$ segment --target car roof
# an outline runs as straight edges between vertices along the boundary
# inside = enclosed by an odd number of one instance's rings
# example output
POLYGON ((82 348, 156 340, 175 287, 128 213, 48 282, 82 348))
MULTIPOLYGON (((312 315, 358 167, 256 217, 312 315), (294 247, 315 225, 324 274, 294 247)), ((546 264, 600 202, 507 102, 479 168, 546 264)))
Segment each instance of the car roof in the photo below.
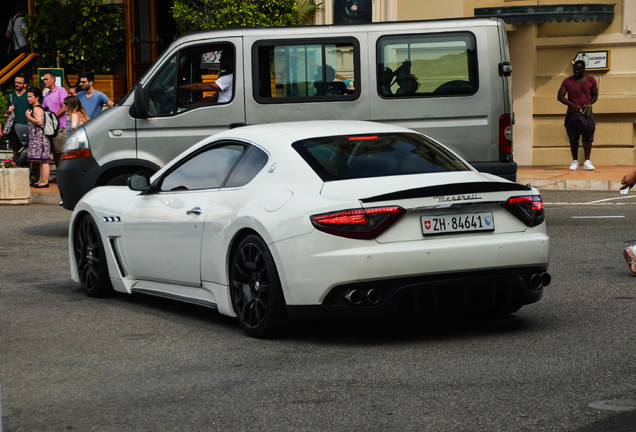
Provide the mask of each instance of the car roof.
POLYGON ((254 125, 236 128, 218 133, 213 137, 215 140, 220 139, 235 138, 252 140, 255 137, 260 137, 260 140, 255 140, 257 143, 265 137, 277 136, 281 138, 285 137, 292 142, 310 138, 344 135, 353 135, 377 133, 412 133, 415 131, 401 127, 380 123, 366 121, 346 120, 317 120, 313 121, 285 122, 254 125))
MULTIPOLYGON (((297 141, 310 138, 345 135, 364 135, 386 133, 414 133, 410 129, 386 124, 366 121, 348 120, 317 120, 313 121, 307 121, 272 123, 239 127, 223 131, 201 140, 175 158, 153 176, 153 180, 189 154, 196 152, 201 148, 213 143, 226 140, 238 140, 254 144, 268 152, 272 156, 282 157, 283 159, 294 158, 302 159, 292 147, 291 144, 297 141)), ((300 176, 299 172, 305 169, 313 171, 307 164, 302 163, 296 165, 292 171, 300 176)))

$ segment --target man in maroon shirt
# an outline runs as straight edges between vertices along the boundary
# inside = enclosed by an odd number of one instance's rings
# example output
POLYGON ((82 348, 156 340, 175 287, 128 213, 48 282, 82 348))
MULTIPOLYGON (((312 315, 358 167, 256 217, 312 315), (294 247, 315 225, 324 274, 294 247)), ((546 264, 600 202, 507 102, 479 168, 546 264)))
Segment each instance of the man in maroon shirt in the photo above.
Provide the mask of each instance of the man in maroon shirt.
POLYGON ((581 135, 575 124, 577 113, 586 107, 589 107, 590 116, 593 116, 590 106, 598 100, 598 87, 596 79, 585 74, 585 62, 581 60, 577 60, 573 66, 573 75, 567 78, 563 81, 559 90, 557 99, 562 103, 568 107, 566 112, 565 127, 568 135, 573 161, 570 166, 570 170, 575 170, 579 167, 578 156, 579 139, 582 138, 585 159, 584 166, 584 170, 593 170, 595 169, 590 160, 592 144, 594 137, 594 133, 581 135))

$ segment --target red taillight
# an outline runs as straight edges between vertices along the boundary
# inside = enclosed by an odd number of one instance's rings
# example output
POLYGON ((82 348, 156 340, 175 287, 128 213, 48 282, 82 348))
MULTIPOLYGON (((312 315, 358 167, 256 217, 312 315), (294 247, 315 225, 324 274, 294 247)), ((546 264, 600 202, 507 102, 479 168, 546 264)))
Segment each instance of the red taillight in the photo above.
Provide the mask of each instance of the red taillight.
POLYGON ((86 149, 84 150, 76 150, 65 152, 62 155, 62 160, 90 157, 92 156, 91 150, 86 149))
POLYGON ((539 195, 534 195, 530 196, 510 197, 503 206, 528 226, 532 227, 541 224, 545 218, 544 206, 539 195))
POLYGON ((499 125, 499 145, 500 161, 505 161, 512 160, 512 118, 510 114, 504 114, 500 116, 499 125))
POLYGON ((338 236, 356 239, 374 239, 388 228, 407 211, 398 206, 390 206, 365 209, 353 209, 314 215, 310 217, 312 223, 318 230, 338 236))

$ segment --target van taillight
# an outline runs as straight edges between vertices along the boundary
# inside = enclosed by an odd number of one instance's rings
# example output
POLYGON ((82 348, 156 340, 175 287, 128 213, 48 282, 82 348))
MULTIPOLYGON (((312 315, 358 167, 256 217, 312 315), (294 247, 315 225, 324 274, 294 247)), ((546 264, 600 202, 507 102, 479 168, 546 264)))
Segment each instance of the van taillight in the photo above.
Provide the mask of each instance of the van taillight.
POLYGON ((524 196, 510 197, 504 205, 505 208, 528 226, 531 227, 540 225, 545 219, 544 205, 539 195, 531 195, 529 196, 524 196))
POLYGON ((338 236, 356 239, 374 239, 387 229, 401 217, 407 211, 400 206, 389 206, 364 209, 350 209, 315 215, 310 217, 311 221, 315 228, 321 231, 338 236))
POLYGON ((92 153, 91 150, 85 149, 81 150, 75 150, 64 152, 62 155, 62 160, 73 159, 81 158, 92 157, 92 153))
POLYGON ((507 162, 512 161, 512 118, 510 114, 504 114, 500 116, 499 127, 499 144, 500 162, 507 162))

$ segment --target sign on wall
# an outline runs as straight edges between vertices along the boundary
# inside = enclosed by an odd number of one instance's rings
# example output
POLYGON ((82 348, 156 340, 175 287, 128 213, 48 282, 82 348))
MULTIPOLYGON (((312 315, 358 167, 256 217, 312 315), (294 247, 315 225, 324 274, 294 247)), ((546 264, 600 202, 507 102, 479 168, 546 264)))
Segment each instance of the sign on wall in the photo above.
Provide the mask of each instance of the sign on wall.
POLYGON ((610 51, 606 50, 606 51, 583 52, 579 52, 573 61, 583 60, 585 62, 587 70, 609 70, 610 66, 610 51))
POLYGON ((58 87, 64 87, 64 68, 38 68, 38 86, 42 89, 46 88, 45 87, 42 80, 44 74, 49 73, 53 74, 55 77, 55 85, 58 87))

